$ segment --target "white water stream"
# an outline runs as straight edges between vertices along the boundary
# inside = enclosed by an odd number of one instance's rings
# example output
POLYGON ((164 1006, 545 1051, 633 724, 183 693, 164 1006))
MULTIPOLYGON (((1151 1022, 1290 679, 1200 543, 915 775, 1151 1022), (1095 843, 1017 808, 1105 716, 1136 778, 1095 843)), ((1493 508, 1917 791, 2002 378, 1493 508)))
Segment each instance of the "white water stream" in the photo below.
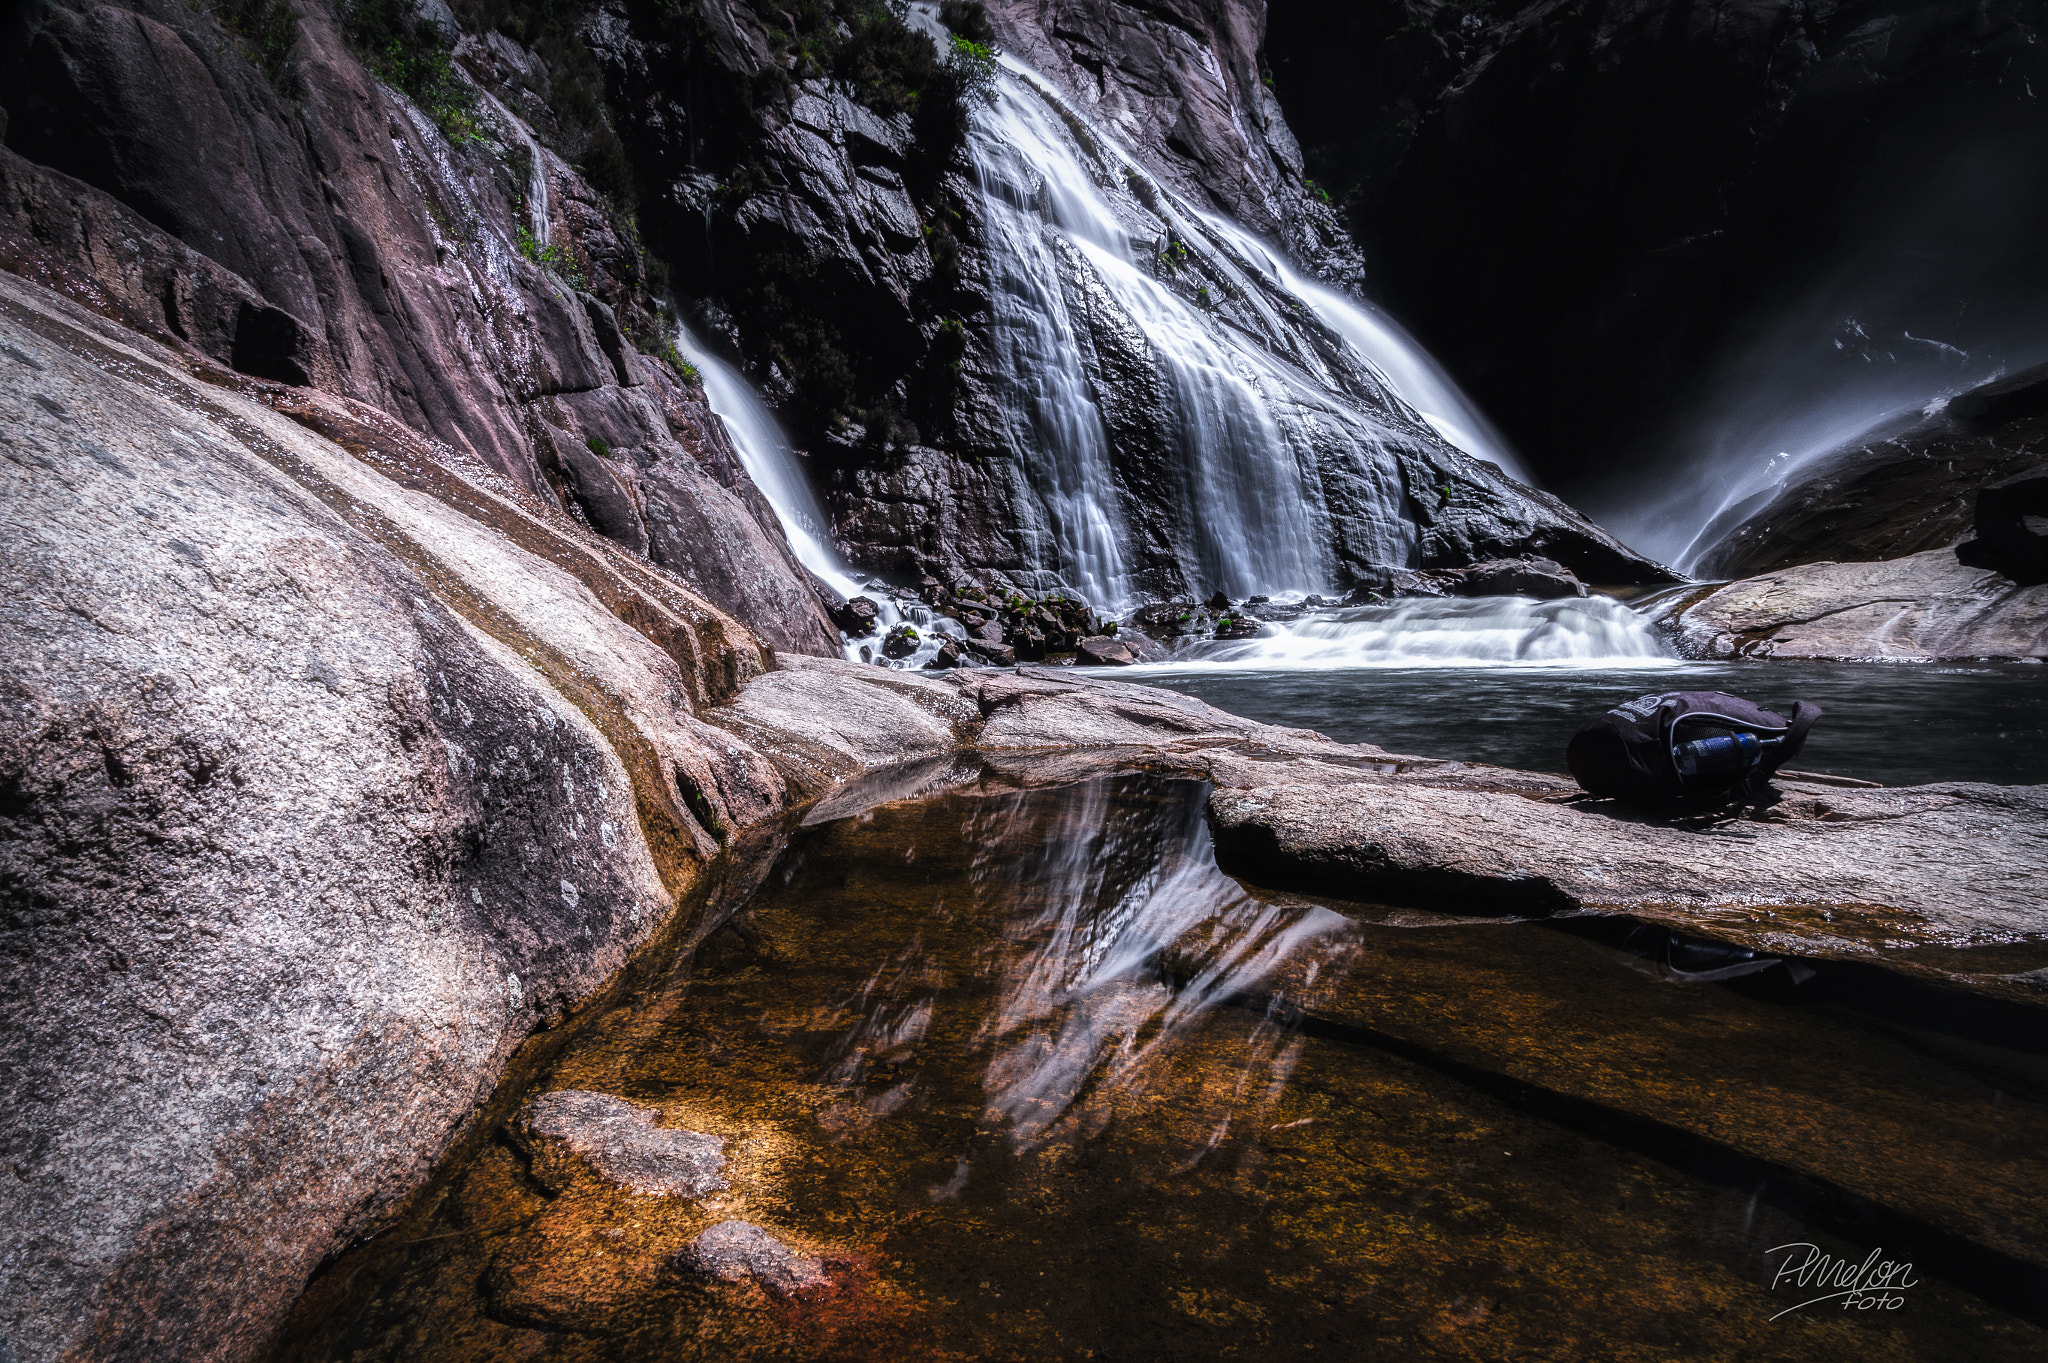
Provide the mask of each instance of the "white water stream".
MULTIPOLYGON (((969 144, 983 196, 994 308, 992 335, 1012 437, 1033 495, 1016 510, 1040 589, 1067 588, 1108 613, 1140 604, 1133 536, 1120 502, 1117 454, 1086 363, 1108 332, 1137 370, 1116 375, 1165 419, 1170 463, 1136 498, 1187 529, 1185 579, 1239 598, 1333 592, 1332 542, 1341 522, 1349 555, 1395 569, 1414 563, 1416 536, 1391 441, 1414 439, 1418 417, 1459 448, 1521 478, 1513 452, 1429 356, 1382 313, 1307 280, 1257 237, 1181 202, 1025 64, 1004 55, 993 106, 975 108, 969 144), (1193 301, 1169 285, 1189 253, 1232 304, 1227 316, 1204 287, 1193 301), (1288 312, 1312 314, 1349 346, 1337 370, 1288 312)), ((1364 665, 1431 658, 1450 662, 1664 658, 1664 649, 1615 602, 1420 602, 1304 618, 1218 654, 1216 661, 1299 666, 1364 665)), ((916 667, 956 625, 872 591, 834 551, 827 523, 798 456, 765 404, 736 372, 678 330, 677 346, 696 366, 754 481, 779 514, 799 561, 844 595, 868 594, 882 606, 884 628, 907 617, 928 636, 916 667)))
POLYGON ((850 661, 881 661, 880 638, 898 623, 909 623, 919 630, 922 642, 917 652, 894 665, 919 668, 936 652, 945 633, 965 633, 954 621, 937 619, 922 605, 904 603, 873 589, 841 559, 831 541, 825 514, 806 475, 801 458, 767 405, 738 371, 703 348, 685 326, 677 325, 673 337, 679 354, 698 369, 712 411, 723 421, 748 474, 776 512, 798 561, 843 597, 866 595, 878 605, 877 633, 872 637, 847 641, 844 647, 850 661))
POLYGON ((1319 612, 1272 625, 1258 638, 1204 645, 1183 660, 1205 668, 1300 669, 1451 667, 1528 664, 1599 668, 1676 665, 1676 660, 1647 617, 1610 598, 1596 596, 1545 601, 1514 597, 1399 599, 1382 604, 1319 612))

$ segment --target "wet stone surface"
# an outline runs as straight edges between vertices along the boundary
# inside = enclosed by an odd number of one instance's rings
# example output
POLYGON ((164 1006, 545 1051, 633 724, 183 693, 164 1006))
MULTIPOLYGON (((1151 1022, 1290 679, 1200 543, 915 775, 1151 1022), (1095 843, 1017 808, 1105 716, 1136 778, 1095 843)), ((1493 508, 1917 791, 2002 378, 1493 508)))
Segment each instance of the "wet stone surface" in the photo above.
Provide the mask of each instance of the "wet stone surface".
POLYGON ((768 1231, 746 1222, 728 1219, 699 1234, 677 1257, 682 1268, 731 1283, 751 1278, 779 1297, 826 1284, 830 1279, 821 1261, 792 1251, 768 1231))
MULTIPOLYGON (((300 1359, 1473 1359, 2018 1360, 2047 1354, 2048 1072, 2039 1010, 1895 977, 1881 965, 1783 960, 1608 917, 1524 923, 1465 915, 1455 903, 1399 909, 1256 891, 1219 873, 1206 835, 1200 783, 1126 772, 1048 786, 991 767, 930 794, 828 816, 797 831, 754 903, 702 946, 689 973, 651 987, 593 1026, 535 1087, 608 1094, 725 1141, 728 1187, 705 1198, 640 1196, 585 1170, 552 1184, 517 1142, 496 1140, 460 1171, 431 1219, 360 1274, 344 1307, 286 1352, 300 1359), (1778 1274, 1790 1256, 1824 1253, 1859 1265, 1872 1253, 1913 1264, 1911 1288, 1855 1306, 1778 1274)), ((2038 946, 2015 942, 2001 968, 2026 968, 2038 946)))
POLYGON ((656 1196, 700 1197, 726 1188, 722 1139, 701 1133, 657 1128, 656 1113, 609 1095, 578 1090, 561 1090, 540 1095, 523 1108, 511 1127, 512 1138, 527 1152, 534 1177, 552 1189, 559 1189, 572 1180, 565 1159, 578 1159, 601 1178, 634 1193, 656 1196))

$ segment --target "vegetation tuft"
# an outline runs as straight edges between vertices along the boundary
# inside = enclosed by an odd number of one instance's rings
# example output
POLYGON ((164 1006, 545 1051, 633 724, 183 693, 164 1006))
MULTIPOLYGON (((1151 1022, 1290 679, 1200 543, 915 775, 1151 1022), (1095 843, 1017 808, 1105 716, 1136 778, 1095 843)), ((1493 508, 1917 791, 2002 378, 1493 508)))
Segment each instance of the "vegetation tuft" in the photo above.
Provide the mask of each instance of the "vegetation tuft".
POLYGON ((480 132, 476 119, 477 89, 456 70, 451 52, 454 36, 415 12, 404 0, 351 0, 345 13, 348 36, 380 79, 413 100, 453 143, 461 144, 474 140, 480 132))
POLYGON ((297 19, 286 0, 231 0, 215 5, 206 5, 203 0, 187 0, 188 6, 196 12, 209 12, 225 29, 239 40, 241 48, 263 74, 273 90, 283 95, 286 66, 298 36, 297 19))

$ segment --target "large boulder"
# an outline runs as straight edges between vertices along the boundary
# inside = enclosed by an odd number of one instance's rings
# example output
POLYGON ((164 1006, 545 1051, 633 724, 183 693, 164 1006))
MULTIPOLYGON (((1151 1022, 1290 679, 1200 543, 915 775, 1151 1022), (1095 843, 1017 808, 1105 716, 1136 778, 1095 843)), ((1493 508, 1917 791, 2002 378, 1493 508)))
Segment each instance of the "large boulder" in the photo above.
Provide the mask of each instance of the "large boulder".
POLYGON ((710 906, 721 848, 781 813, 785 783, 765 757, 694 717, 764 670, 769 658, 743 627, 666 576, 514 486, 452 474, 431 445, 372 409, 190 363, 10 275, 0 275, 0 579, 0 987, 0 1142, 13 1191, 0 1233, 0 1325, 13 1358, 248 1358, 320 1262, 395 1215, 485 1107, 518 1047, 576 1014, 655 935, 710 906))
POLYGON ((2025 588, 2048 583, 2048 476, 2029 476, 1996 483, 1977 492, 1974 539, 1957 546, 1957 560, 1967 566, 1989 569, 2025 588))
POLYGON ((1960 563, 1952 550, 1933 550, 1890 561, 1807 564, 1676 598, 1666 622, 1686 655, 1701 658, 1756 657, 1908 660, 2048 657, 2048 586, 2014 587, 2012 580, 1987 569, 1960 563))
MULTIPOLYGON (((1658 816, 1590 797, 1567 778, 1394 753, 1241 718, 1179 693, 1047 667, 956 673, 941 681, 869 683, 857 665, 804 661, 798 674, 770 673, 708 717, 747 736, 801 784, 818 786, 853 774, 840 733, 858 727, 870 752, 943 753, 945 742, 926 716, 947 713, 955 744, 998 758, 1059 754, 1193 775, 1213 784, 1207 816, 1224 869, 1263 885, 1360 901, 1516 914, 1619 912, 1757 951, 1863 958, 1880 946, 1987 943, 2048 932, 2048 789, 1956 783, 1893 790, 1780 774, 1778 803, 1748 815, 1658 816), (831 746, 839 747, 835 777, 815 762, 831 746), (879 706, 871 689, 886 685, 895 698, 879 706)), ((930 765, 911 769, 923 781, 951 779, 930 765)))
POLYGON ((320 7, 290 17, 291 44, 270 73, 222 23, 226 12, 139 0, 125 5, 25 7, 19 45, 0 61, 10 92, 6 151, 0 153, 0 264, 138 330, 246 373, 366 402, 443 445, 443 463, 484 466, 687 579, 704 595, 760 629, 775 648, 826 654, 838 644, 779 526, 697 389, 652 351, 666 350, 636 243, 617 240, 618 213, 508 105, 484 95, 473 110, 477 136, 451 140, 431 111, 371 76, 347 45, 337 14, 320 7))

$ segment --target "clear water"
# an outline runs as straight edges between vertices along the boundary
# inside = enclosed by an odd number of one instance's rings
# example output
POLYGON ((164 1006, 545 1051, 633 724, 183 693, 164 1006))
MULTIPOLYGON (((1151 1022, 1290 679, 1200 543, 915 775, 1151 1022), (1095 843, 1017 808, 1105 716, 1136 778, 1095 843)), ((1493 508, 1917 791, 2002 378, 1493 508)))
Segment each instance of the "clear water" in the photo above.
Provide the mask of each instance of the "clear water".
POLYGON ((1322 670, 1182 667, 1120 669, 1109 675, 1180 691, 1251 719, 1318 730, 1340 741, 1374 743, 1391 751, 1561 773, 1566 743, 1586 717, 1645 693, 1685 689, 1725 691, 1771 705, 1809 699, 1825 710, 1794 767, 1893 785, 1963 780, 2011 784, 2048 783, 2048 665, 1898 665, 1769 661, 1610 667, 1596 665, 1373 667, 1322 670))
POLYGON ((483 1360, 1440 1359, 2015 1360, 2047 1356, 2048 1110, 2039 1081, 2039 1009, 1872 984, 1873 966, 1789 968, 1642 928, 1602 932, 1460 917, 1456 902, 1405 911, 1268 893, 1219 874, 1202 820, 1200 784, 1126 772, 1042 787, 1019 767, 941 772, 939 792, 795 829, 750 904, 678 970, 583 1028, 531 1089, 612 1093, 727 1142, 732 1188, 709 1202, 635 1196, 590 1177, 544 1188, 502 1137, 450 1170, 424 1216, 342 1257, 323 1274, 281 1359, 455 1363, 483 1360), (723 1218, 751 1220, 826 1263, 831 1284, 787 1300, 679 1272, 676 1250, 723 1218), (1914 1263, 1913 1286, 1892 1310, 1786 1309, 1822 1291, 1772 1286, 1781 1247, 1801 1241, 1856 1264, 1872 1251, 1914 1263))

